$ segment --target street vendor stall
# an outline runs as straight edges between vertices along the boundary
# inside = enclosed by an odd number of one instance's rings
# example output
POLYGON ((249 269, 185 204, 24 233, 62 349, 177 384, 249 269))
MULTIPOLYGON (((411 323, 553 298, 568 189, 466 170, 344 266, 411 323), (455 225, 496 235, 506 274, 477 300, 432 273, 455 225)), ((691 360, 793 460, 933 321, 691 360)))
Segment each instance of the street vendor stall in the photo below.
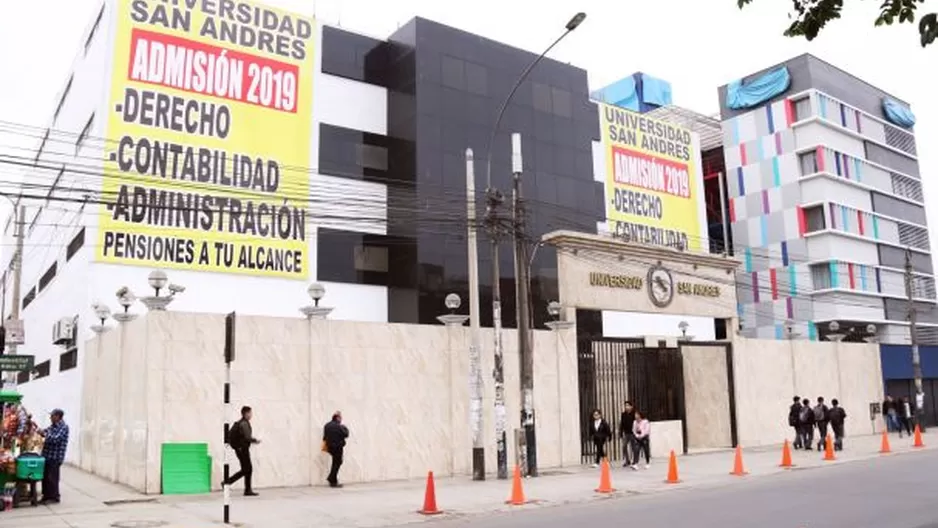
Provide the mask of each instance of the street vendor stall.
POLYGON ((37 483, 42 480, 45 460, 41 455, 42 449, 42 439, 38 432, 38 428, 21 402, 23 396, 13 391, 0 391, 0 408, 2 408, 2 422, 0 422, 0 490, 2 490, 2 502, 0 502, 0 511, 9 509, 22 502, 28 502, 35 507, 38 503, 37 483))

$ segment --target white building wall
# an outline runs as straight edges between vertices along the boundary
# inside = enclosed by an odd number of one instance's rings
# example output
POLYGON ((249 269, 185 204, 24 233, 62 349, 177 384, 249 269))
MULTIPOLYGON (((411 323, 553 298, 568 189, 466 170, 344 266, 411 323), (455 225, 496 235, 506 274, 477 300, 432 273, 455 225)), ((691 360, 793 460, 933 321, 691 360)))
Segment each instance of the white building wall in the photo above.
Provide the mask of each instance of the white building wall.
POLYGON ((864 211, 872 211, 871 195, 868 190, 840 182, 832 177, 818 176, 802 180, 801 184, 802 200, 806 203, 811 203, 835 199, 838 203, 864 211))
POLYGON ((876 244, 856 237, 846 236, 830 232, 823 232, 818 234, 810 234, 806 236, 808 260, 813 261, 840 260, 848 256, 852 262, 874 266, 879 264, 879 257, 876 244))
POLYGON ((865 151, 863 142, 856 138, 839 131, 828 125, 815 121, 795 127, 796 149, 820 146, 825 146, 845 154, 860 158, 865 158, 865 151))
POLYGON ((864 321, 885 319, 883 305, 881 297, 839 292, 814 294, 814 303, 815 321, 844 320, 855 320, 864 321))
MULTIPOLYGON (((114 295, 119 287, 128 286, 139 295, 148 295, 147 276, 151 268, 94 263, 102 180, 116 175, 102 174, 108 107, 115 12, 111 0, 86 52, 83 41, 75 44, 78 51, 71 73, 75 77, 54 123, 51 116, 59 101, 50 101, 50 134, 36 168, 23 173, 27 227, 41 207, 42 211, 24 241, 22 296, 26 295, 55 261, 57 267, 56 276, 22 312, 27 340, 17 353, 35 355, 37 364, 50 360, 50 376, 25 383, 20 388, 30 409, 39 416, 57 406, 63 409, 74 431, 69 460, 80 450, 80 395, 85 341, 91 337, 90 326, 95 322, 91 304, 98 300, 107 303, 114 312, 119 309, 114 295), (78 367, 59 373, 59 358, 65 348, 52 344, 52 327, 59 318, 78 316, 78 367), (67 262, 65 257, 67 244, 84 228, 85 246, 67 262), (79 149, 75 143, 92 114, 94 121, 79 149), (46 195, 58 177, 55 190, 47 200, 46 195)), ((314 55, 315 65, 313 121, 310 150, 310 217, 332 229, 383 234, 387 231, 387 185, 318 173, 320 123, 380 134, 387 133, 387 96, 384 88, 321 74, 321 29, 314 55), (367 202, 367 208, 354 208, 356 202, 367 202)), ((169 273, 171 281, 188 287, 174 302, 172 309, 196 312, 223 313, 229 312, 299 318, 299 307, 312 303, 306 293, 308 282, 230 274, 216 274, 173 270, 169 273)), ((389 318, 386 286, 324 283, 327 293, 322 305, 335 307, 331 318, 385 323, 389 318)), ((310 282, 316 280, 317 226, 310 226, 310 282)), ((12 307, 12 272, 6 284, 6 315, 12 307)), ((14 242, 11 226, 3 235, 9 249, 14 242)), ((7 251, 3 263, 7 267, 14 251, 7 251)), ((138 304, 130 310, 141 313, 145 308, 138 304)))

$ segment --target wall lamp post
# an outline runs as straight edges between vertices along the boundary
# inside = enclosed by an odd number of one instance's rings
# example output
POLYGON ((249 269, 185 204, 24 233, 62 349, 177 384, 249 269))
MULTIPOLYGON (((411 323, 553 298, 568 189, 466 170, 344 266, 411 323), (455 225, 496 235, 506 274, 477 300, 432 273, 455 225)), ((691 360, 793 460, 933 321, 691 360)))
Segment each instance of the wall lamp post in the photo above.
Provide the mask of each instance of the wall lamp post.
POLYGON ((688 322, 683 320, 679 322, 678 327, 682 334, 681 340, 688 341, 692 341, 694 338, 694 336, 687 336, 687 332, 690 326, 688 322))
POLYGON ((846 334, 840 332, 841 327, 838 321, 831 321, 828 326, 829 332, 827 336, 828 340, 834 342, 839 342, 843 340, 846 336, 846 334))
POLYGON ((165 272, 161 270, 152 270, 148 276, 148 284, 154 291, 154 295, 142 297, 140 301, 147 307, 148 311, 165 311, 168 306, 174 299, 176 294, 185 292, 185 287, 180 285, 169 283, 168 278, 165 272), (169 291, 169 295, 160 296, 160 291, 165 288, 169 291))
POLYGON ((123 286, 117 290, 116 295, 119 304, 123 309, 123 311, 115 313, 111 316, 119 323, 124 323, 129 322, 137 318, 137 314, 129 312, 130 307, 135 303, 137 299, 127 286, 123 286))
POLYGON ((556 331, 571 328, 575 325, 573 321, 560 320, 563 307, 558 301, 552 301, 548 303, 547 308, 548 313, 551 318, 552 319, 545 324, 550 330, 556 331))
POLYGON ((461 299, 459 295, 454 293, 450 293, 445 297, 444 302, 445 306, 451 313, 439 316, 436 319, 448 327, 458 327, 464 325, 469 318, 469 315, 456 314, 455 312, 461 305, 461 299))
POLYGON ((100 323, 91 326, 91 330, 95 333, 100 335, 110 329, 106 324, 108 318, 111 317, 111 311, 109 307, 101 303, 96 302, 92 305, 92 309, 96 318, 100 323))
POLYGON ((326 291, 325 287, 321 283, 311 283, 307 289, 307 293, 314 303, 311 305, 301 307, 300 310, 309 320, 316 319, 325 319, 332 312, 333 308, 329 307, 323 307, 319 306, 320 301, 324 298, 326 291))

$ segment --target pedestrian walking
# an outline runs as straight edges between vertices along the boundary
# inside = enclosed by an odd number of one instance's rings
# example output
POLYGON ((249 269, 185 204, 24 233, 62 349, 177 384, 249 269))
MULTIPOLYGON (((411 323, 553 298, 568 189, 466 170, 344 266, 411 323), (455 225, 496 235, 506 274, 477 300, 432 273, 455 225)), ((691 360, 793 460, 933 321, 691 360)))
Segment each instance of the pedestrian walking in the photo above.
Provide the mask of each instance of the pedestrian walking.
POLYGON ((608 423, 603 417, 601 410, 595 409, 592 414, 592 420, 590 423, 590 435, 595 447, 595 461, 592 467, 598 467, 603 458, 605 458, 605 446, 612 436, 612 431, 608 423))
POLYGON ((630 467, 633 459, 637 458, 637 454, 634 446, 635 440, 633 432, 633 428, 635 416, 635 411, 631 401, 626 401, 623 407, 623 411, 620 416, 619 429, 619 435, 623 442, 623 454, 624 460, 623 467, 630 467))
POLYGON ((793 399, 793 402, 789 409, 788 420, 789 425, 794 429, 795 437, 794 436, 793 447, 795 449, 799 449, 803 448, 803 427, 802 429, 800 418, 802 406, 800 397, 796 395, 793 399))
POLYGON ((635 457, 631 467, 634 471, 638 469, 638 463, 642 454, 644 454, 645 460, 644 468, 648 470, 650 463, 650 423, 641 412, 636 410, 633 426, 633 434, 635 437, 635 457))
POLYGON ((823 451, 825 442, 828 434, 829 413, 829 409, 825 402, 823 397, 818 397, 816 406, 815 406, 813 411, 816 425, 818 430, 818 451, 823 451))
POLYGON ((802 443, 805 450, 813 450, 813 437, 815 422, 815 416, 809 399, 805 398, 802 401, 802 407, 800 413, 799 419, 802 430, 802 443))
POLYGON ((338 473, 343 462, 344 450, 349 434, 349 430, 342 422, 342 415, 340 411, 336 411, 331 417, 331 421, 326 424, 323 429, 323 441, 324 449, 331 457, 331 466, 327 481, 332 488, 341 488, 342 486, 338 481, 338 473))
POLYGON ((45 465, 42 486, 42 504, 59 503, 61 499, 59 486, 60 482, 60 470, 66 455, 69 438, 69 427, 64 421, 64 412, 60 409, 54 409, 50 414, 50 426, 38 432, 43 438, 42 456, 45 460, 45 465))
POLYGON ((834 449, 841 452, 843 448, 844 428, 845 420, 847 416, 845 410, 839 406, 839 402, 836 398, 831 400, 831 404, 832 406, 829 411, 829 421, 835 437, 834 444, 834 449))
POLYGON ((902 430, 904 429, 908 436, 912 436, 912 432, 913 412, 908 398, 902 397, 897 403, 898 425, 897 430, 898 428, 900 439, 902 436, 902 430))
POLYGON ((887 431, 892 432, 899 431, 901 436, 900 426, 898 419, 898 407, 892 396, 887 394, 882 405, 882 412, 886 423, 887 431))
POLYGON ((239 471, 233 475, 226 481, 222 482, 223 487, 232 485, 243 477, 245 483, 244 496, 259 496, 252 488, 253 466, 250 455, 250 447, 261 442, 254 437, 251 422, 253 415, 251 407, 243 406, 241 410, 241 419, 234 423, 229 432, 228 443, 235 452, 240 466, 239 471))

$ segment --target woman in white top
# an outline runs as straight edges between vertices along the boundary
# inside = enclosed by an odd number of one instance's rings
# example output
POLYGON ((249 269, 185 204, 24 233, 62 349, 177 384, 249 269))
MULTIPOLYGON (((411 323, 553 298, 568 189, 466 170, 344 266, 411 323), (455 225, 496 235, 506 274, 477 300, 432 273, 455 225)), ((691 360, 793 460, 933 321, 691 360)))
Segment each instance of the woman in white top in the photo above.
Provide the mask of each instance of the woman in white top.
POLYGON ((639 411, 635 411, 635 420, 633 424, 633 434, 635 438, 635 458, 631 467, 634 471, 638 469, 638 462, 643 453, 646 461, 644 468, 648 469, 650 462, 650 423, 646 418, 643 413, 639 411))

